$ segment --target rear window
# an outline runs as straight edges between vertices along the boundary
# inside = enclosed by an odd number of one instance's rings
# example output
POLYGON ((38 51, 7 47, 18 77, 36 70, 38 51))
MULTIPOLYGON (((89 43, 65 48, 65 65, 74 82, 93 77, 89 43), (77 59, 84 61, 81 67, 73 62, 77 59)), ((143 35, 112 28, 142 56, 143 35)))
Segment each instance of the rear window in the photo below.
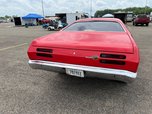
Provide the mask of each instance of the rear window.
POLYGON ((127 14, 127 17, 133 17, 133 14, 127 14))
POLYGON ((147 18, 147 16, 145 15, 138 15, 138 18, 147 18))
POLYGON ((63 31, 99 31, 103 32, 101 31, 106 32, 124 32, 124 30, 120 24, 116 22, 108 21, 88 21, 86 22, 77 22, 64 29, 63 31))

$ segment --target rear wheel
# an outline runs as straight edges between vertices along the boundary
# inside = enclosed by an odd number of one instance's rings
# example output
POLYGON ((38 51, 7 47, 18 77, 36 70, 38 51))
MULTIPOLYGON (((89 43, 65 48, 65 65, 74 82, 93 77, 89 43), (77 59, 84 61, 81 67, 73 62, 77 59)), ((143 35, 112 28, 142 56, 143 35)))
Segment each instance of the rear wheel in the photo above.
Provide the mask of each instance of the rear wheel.
POLYGON ((58 30, 61 30, 63 28, 59 27, 58 30))
POLYGON ((136 26, 139 24, 135 23, 135 27, 136 26))
POLYGON ((51 28, 48 28, 49 31, 51 31, 51 28))
POLYGON ((133 23, 133 27, 135 25, 134 21, 133 23))
POLYGON ((146 25, 147 26, 149 26, 148 22, 146 25))

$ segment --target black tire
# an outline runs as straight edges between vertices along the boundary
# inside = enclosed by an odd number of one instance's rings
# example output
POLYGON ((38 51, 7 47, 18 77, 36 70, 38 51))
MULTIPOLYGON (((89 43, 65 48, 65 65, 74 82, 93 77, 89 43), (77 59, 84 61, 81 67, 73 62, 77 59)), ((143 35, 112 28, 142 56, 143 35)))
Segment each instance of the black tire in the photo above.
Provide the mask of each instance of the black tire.
POLYGON ((51 31, 51 28, 48 28, 49 31, 51 31))
POLYGON ((149 26, 148 22, 146 25, 147 26, 149 26))
POLYGON ((133 27, 135 25, 133 21, 133 27))
POLYGON ((59 27, 58 30, 61 30, 63 28, 59 27))

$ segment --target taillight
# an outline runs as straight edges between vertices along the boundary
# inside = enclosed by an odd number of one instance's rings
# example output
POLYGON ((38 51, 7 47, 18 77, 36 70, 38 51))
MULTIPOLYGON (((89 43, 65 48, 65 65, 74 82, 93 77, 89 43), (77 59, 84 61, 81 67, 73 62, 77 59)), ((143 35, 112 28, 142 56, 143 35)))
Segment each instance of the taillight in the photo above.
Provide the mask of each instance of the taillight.
POLYGON ((123 61, 127 58, 126 57, 125 55, 117 54, 107 54, 101 53, 100 56, 100 63, 105 64, 110 64, 121 65, 125 65, 125 61, 123 61))
POLYGON ((45 52, 52 53, 54 51, 51 49, 47 49, 41 48, 37 48, 37 52, 45 52))
POLYGON ((36 50, 36 55, 42 57, 52 58, 53 49, 52 51, 52 49, 38 48, 36 50))
POLYGON ((114 64, 121 65, 125 65, 125 62, 123 61, 111 60, 100 60, 100 63, 107 64, 114 64))
POLYGON ((108 58, 121 59, 126 59, 126 56, 124 55, 112 54, 101 54, 100 57, 103 58, 108 58))

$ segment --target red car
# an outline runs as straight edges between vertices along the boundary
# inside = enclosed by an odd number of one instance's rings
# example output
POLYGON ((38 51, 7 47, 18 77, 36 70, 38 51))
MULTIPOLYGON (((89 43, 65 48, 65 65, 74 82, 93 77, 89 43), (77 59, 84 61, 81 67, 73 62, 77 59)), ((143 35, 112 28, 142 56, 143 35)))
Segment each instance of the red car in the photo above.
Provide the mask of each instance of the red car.
POLYGON ((125 25, 119 19, 111 18, 93 18, 87 19, 79 20, 68 26, 62 30, 53 34, 38 38, 33 41, 32 42, 28 49, 29 63, 30 66, 35 69, 40 69, 58 72, 65 73, 69 75, 80 77, 97 77, 102 78, 122 81, 126 82, 134 80, 136 78, 139 61, 139 55, 138 48, 131 34, 127 29, 125 25))
POLYGON ((133 21, 133 25, 137 26, 139 24, 144 25, 145 23, 147 27, 148 26, 150 21, 150 18, 146 16, 148 15, 141 14, 143 15, 138 15, 133 21))
POLYGON ((42 22, 40 23, 47 24, 45 23, 50 23, 52 21, 48 19, 44 19, 40 21, 42 22))

